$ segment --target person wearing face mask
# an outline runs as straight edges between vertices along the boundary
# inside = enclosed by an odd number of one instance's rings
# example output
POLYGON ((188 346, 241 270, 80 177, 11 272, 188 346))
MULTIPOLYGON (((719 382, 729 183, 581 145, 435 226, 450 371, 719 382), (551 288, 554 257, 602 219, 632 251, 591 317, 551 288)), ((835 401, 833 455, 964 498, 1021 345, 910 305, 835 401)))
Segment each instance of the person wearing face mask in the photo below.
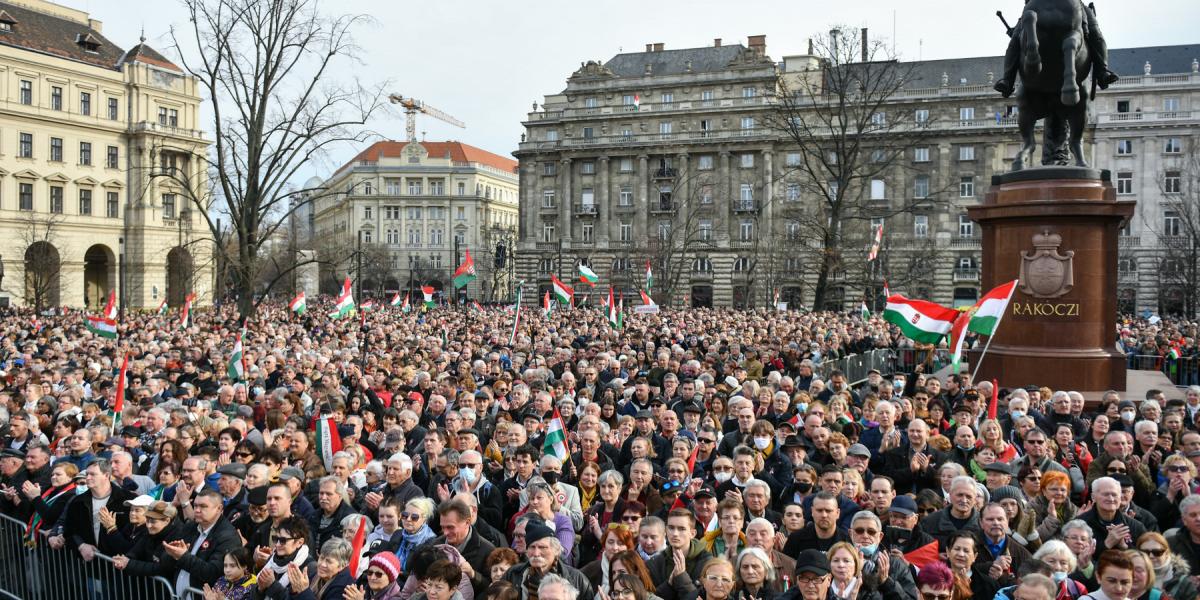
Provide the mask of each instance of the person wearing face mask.
POLYGON ((1049 540, 1043 544, 1033 556, 1033 560, 1044 562, 1051 570, 1051 577, 1059 590, 1056 600, 1074 600, 1088 593, 1087 587, 1069 576, 1077 569, 1078 561, 1076 556, 1064 542, 1057 540, 1049 540))
POLYGON ((884 532, 881 520, 872 511, 860 511, 854 515, 849 532, 851 542, 861 554, 863 559, 862 572, 863 586, 867 589, 878 591, 881 597, 888 600, 909 600, 914 597, 910 594, 916 587, 911 570, 903 559, 892 555, 882 546, 884 532))
POLYGON ((475 497, 478 503, 479 518, 485 521, 495 523, 501 519, 504 511, 504 498, 498 487, 483 475, 483 459, 481 454, 474 450, 469 450, 459 454, 457 462, 458 473, 448 486, 439 490, 439 501, 443 501, 459 493, 468 493, 475 497), (443 490, 447 491, 445 495, 441 494, 443 490))
POLYGON ((542 477, 555 493, 561 506, 560 511, 570 517, 575 530, 581 530, 583 523, 583 512, 581 507, 579 490, 574 486, 561 481, 563 464, 558 458, 552 455, 546 455, 541 458, 540 463, 542 477))

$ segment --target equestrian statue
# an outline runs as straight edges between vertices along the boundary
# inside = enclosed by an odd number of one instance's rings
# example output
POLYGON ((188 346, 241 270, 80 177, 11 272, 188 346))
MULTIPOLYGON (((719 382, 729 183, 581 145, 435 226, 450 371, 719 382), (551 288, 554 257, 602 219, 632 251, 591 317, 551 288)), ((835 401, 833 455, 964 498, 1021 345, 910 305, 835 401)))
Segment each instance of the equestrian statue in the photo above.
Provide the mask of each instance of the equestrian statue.
POLYGON ((1068 166, 1087 167, 1081 144, 1086 119, 1088 101, 1094 100, 1096 88, 1105 89, 1119 78, 1108 69, 1107 45, 1097 23, 1094 6, 1084 6, 1081 0, 1026 0, 1024 11, 1015 26, 1009 28, 1001 12, 996 12, 1007 28, 1011 40, 1005 55, 1004 71, 994 87, 1006 98, 1016 91, 1019 111, 1018 120, 1022 146, 1014 160, 1012 170, 1018 171, 1032 165, 1036 145, 1034 133, 1037 120, 1045 119, 1041 165, 1068 166), (1085 84, 1090 73, 1091 79, 1090 94, 1085 84), (1018 71, 1021 85, 1016 85, 1018 71))

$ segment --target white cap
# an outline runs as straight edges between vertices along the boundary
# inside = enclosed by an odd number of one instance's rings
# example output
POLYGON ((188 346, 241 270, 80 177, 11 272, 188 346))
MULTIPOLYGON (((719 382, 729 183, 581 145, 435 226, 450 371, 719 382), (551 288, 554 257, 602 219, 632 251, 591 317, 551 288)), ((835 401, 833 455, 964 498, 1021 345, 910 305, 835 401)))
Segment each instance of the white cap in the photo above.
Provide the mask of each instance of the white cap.
POLYGON ((156 499, 152 496, 143 494, 132 500, 125 501, 126 506, 146 508, 156 502, 156 499))

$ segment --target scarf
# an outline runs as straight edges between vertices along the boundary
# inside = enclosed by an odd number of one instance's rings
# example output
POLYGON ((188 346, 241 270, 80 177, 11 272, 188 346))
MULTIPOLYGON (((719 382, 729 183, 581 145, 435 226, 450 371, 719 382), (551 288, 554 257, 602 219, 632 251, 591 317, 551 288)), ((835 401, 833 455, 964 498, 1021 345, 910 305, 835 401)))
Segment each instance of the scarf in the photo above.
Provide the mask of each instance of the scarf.
POLYGON ((856 577, 849 580, 844 588, 839 585, 836 579, 831 580, 830 592, 836 597, 840 599, 852 600, 853 598, 857 597, 857 593, 860 586, 860 579, 856 577))
POLYGON ((280 565, 279 558, 273 553, 268 559, 264 568, 269 569, 275 573, 277 582, 284 588, 288 588, 288 565, 293 564, 301 568, 308 558, 309 550, 308 545, 303 545, 293 558, 289 561, 284 562, 280 565))
POLYGON ((1164 584, 1172 579, 1174 575, 1174 563, 1169 559, 1164 566, 1154 568, 1155 576, 1155 582, 1153 587, 1161 590, 1164 588, 1164 584))
MULTIPOLYGON (((37 535, 44 523, 39 512, 35 510, 27 522, 27 529, 24 538, 24 542, 27 547, 35 547, 37 543, 37 535)), ((42 493, 41 498, 46 505, 50 505, 65 497, 70 498, 75 496, 76 483, 71 483, 57 490, 53 487, 42 493)))
POLYGON ((593 502, 598 492, 598 485, 590 491, 586 490, 583 486, 579 486, 580 493, 581 507, 583 511, 587 511, 593 502))
MULTIPOLYGON (((610 567, 610 563, 609 559, 605 553, 601 551, 601 577, 602 577, 599 588, 605 596, 611 596, 609 571, 610 567)), ((638 550, 641 554, 641 549, 639 544, 638 550)), ((642 560, 647 560, 644 556, 642 560)))

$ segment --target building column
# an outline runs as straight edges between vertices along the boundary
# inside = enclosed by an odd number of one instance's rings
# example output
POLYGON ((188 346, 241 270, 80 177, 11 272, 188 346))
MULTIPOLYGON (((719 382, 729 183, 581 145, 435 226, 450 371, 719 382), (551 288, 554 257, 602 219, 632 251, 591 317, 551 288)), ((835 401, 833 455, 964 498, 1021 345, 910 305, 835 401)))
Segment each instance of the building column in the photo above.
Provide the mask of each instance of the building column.
POLYGON ((638 155, 638 169, 636 181, 636 196, 635 203, 636 215, 634 219, 635 233, 634 231, 635 240, 647 240, 647 224, 650 215, 648 210, 650 177, 647 154, 638 155))
POLYGON ((773 194, 774 190, 773 179, 773 152, 770 150, 764 150, 762 154, 763 161, 764 183, 762 197, 762 217, 763 226, 769 227, 772 225, 773 205, 773 194))
MULTIPOLYGON (((526 207, 524 218, 520 223, 519 239, 523 242, 532 243, 536 241, 537 224, 540 207, 540 202, 538 198, 541 189, 540 180, 537 171, 539 164, 535 161, 529 161, 522 173, 519 182, 519 191, 523 198, 518 204, 526 207)), ((402 231, 406 237, 407 221, 402 221, 402 231)), ((402 214, 402 219, 407 219, 407 214, 402 214)))
POLYGON ((677 183, 676 189, 673 190, 673 196, 676 200, 676 205, 691 204, 692 199, 690 195, 691 187, 688 177, 689 173, 689 166, 688 162, 689 156, 687 153, 680 153, 676 155, 677 183))
POLYGON ((561 194, 559 202, 559 228, 558 237, 565 242, 569 242, 571 237, 571 233, 570 229, 571 223, 570 217, 572 209, 573 200, 572 179, 571 175, 572 163, 572 159, 565 158, 560 161, 560 167, 561 194))
MULTIPOLYGON (((731 154, 727 151, 721 151, 719 157, 719 178, 717 186, 716 210, 719 221, 724 227, 725 239, 732 239, 733 214, 732 209, 735 192, 730 170, 730 162, 731 154)), ((717 236, 722 226, 718 225, 714 229, 717 236)))
POLYGON ((599 226, 596 235, 600 248, 606 248, 610 239, 609 224, 611 210, 610 206, 612 201, 610 186, 610 161, 608 156, 600 156, 599 161, 599 185, 596 194, 599 226))

